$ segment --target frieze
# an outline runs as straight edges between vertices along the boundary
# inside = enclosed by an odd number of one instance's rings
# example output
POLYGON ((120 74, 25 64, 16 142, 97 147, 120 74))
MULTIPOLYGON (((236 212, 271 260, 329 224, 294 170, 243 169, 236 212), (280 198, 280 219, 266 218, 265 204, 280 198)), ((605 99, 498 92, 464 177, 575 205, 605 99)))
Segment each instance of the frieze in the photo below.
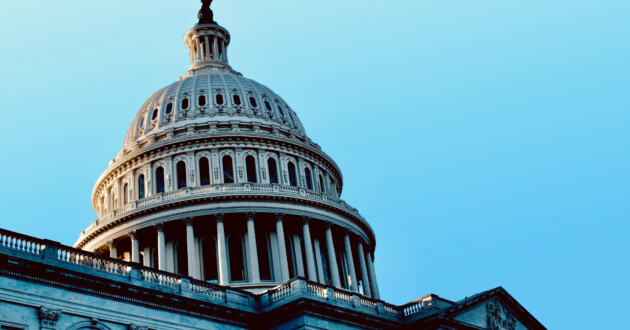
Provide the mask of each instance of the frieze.
POLYGON ((516 330, 516 320, 512 313, 499 303, 499 301, 495 298, 486 304, 487 318, 487 329, 492 330, 516 330))

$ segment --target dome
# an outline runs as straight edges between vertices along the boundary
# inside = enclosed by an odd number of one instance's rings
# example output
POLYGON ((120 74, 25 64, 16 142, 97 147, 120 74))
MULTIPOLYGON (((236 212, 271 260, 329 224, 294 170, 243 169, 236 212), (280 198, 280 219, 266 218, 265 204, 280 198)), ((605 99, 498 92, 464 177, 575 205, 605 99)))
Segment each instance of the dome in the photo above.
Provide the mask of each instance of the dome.
POLYGON ((288 130, 297 135, 304 136, 305 132, 303 127, 296 114, 281 97, 265 86, 259 83, 231 70, 215 70, 209 68, 189 73, 174 83, 160 90, 150 97, 140 109, 128 130, 123 145, 123 149, 129 149, 141 142, 159 134, 197 126, 209 125, 208 131, 212 132, 218 125, 230 125, 236 123, 244 123, 253 124, 288 130))

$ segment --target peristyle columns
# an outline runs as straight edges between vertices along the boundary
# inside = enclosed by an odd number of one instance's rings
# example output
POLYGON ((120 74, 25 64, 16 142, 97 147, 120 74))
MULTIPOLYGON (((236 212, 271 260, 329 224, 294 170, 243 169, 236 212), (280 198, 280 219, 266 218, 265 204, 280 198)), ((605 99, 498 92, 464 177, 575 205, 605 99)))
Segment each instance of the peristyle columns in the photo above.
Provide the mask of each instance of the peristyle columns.
POLYGON ((380 296, 375 273, 373 264, 371 256, 369 252, 366 255, 367 267, 368 269, 371 288, 372 298, 376 299, 380 299, 380 296))
POLYGON ((117 250, 115 241, 112 240, 107 242, 108 245, 110 250, 110 258, 112 258, 116 259, 117 257, 117 250))
POLYGON ((251 282, 260 282, 260 275, 258 259, 256 239, 256 235, 254 221, 255 212, 247 212, 247 224, 249 251, 248 258, 249 262, 248 263, 250 268, 248 273, 251 274, 251 282))
POLYGON ((195 257, 196 253, 195 252, 194 235, 193 218, 185 218, 186 228, 186 240, 187 250, 188 272, 188 276, 195 278, 199 278, 197 271, 197 262, 195 262, 195 257))
POLYGON ((328 258, 330 269, 332 285, 337 288, 341 288, 339 274, 334 245, 333 240, 331 224, 329 223, 326 230, 326 239, 328 258))
POLYGON ((288 260, 286 251, 286 247, 284 231, 283 226, 283 218, 284 214, 280 213, 276 213, 276 230, 278 245, 278 249, 280 258, 281 274, 281 278, 282 282, 286 282, 290 280, 288 265, 288 260))
POLYGON ((135 263, 139 263, 140 259, 139 243, 136 230, 131 232, 129 232, 129 234, 131 241, 131 261, 135 263))
POLYGON ((369 278, 365 259, 365 255, 362 242, 358 242, 358 254, 361 273, 363 291, 365 296, 372 297, 370 286, 369 278))
POLYGON ((217 231, 217 243, 218 253, 219 261, 218 259, 219 269, 219 284, 224 285, 228 285, 229 283, 228 274, 226 242, 223 219, 225 215, 221 213, 216 215, 217 231))

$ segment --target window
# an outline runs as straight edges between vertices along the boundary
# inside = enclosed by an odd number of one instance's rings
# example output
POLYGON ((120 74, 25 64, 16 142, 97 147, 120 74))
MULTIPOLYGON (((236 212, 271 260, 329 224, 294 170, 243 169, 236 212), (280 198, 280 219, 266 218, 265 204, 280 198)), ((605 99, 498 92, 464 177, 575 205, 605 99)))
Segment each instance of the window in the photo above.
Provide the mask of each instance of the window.
POLYGON ((233 94, 233 103, 238 106, 241 105, 241 100, 240 96, 235 94, 234 96, 233 94))
POLYGON ((162 193, 165 191, 164 171, 163 166, 162 168, 161 166, 156 169, 156 192, 158 193, 162 193))
POLYGON ((295 165, 291 162, 289 162, 287 168, 288 166, 288 170, 289 180, 290 186, 297 186, 296 173, 295 169, 295 165))
POLYGON ((144 114, 141 118, 141 120, 139 125, 140 129, 144 124, 144 114))
POLYGON ((158 109, 154 109, 153 113, 152 114, 152 120, 155 120, 157 117, 158 113, 158 109))
POLYGON ((259 271, 261 280, 266 281, 264 280, 271 281, 272 279, 272 261, 270 251, 270 246, 269 237, 266 235, 262 234, 257 236, 256 243, 259 262, 259 271))
POLYGON ((265 107, 268 110, 266 111, 271 111, 272 109, 270 103, 266 100, 264 101, 265 107))
POLYGON ((144 175, 140 175, 138 178, 138 189, 139 199, 141 199, 145 198, 145 180, 144 175))
POLYGON ((222 94, 217 94, 215 98, 216 99, 216 103, 219 105, 223 105, 224 103, 224 99, 222 94))
POLYGON ((209 282, 214 283, 218 282, 218 274, 217 251, 217 243, 214 237, 209 237, 202 240, 203 276, 203 280, 209 282))
POLYGON ((324 193, 325 191, 324 185, 325 183, 322 175, 319 175, 320 191, 320 192, 324 193))
POLYGON ((233 166, 232 161, 232 157, 228 155, 227 155, 222 158, 223 171, 224 183, 234 183, 233 166))
POLYGON ((255 158, 251 155, 246 157, 246 162, 247 182, 250 183, 256 183, 257 181, 256 165, 255 158))
POLYGON ((187 184, 186 179, 186 165, 184 161, 179 161, 176 166, 177 176, 177 188, 179 189, 186 188, 187 184))
POLYGON ((129 200, 128 197, 128 192, 129 190, 128 185, 126 182, 123 189, 123 202, 125 206, 127 204, 129 200))
POLYGON ((275 159, 269 157, 268 162, 268 168, 270 183, 273 184, 277 184, 279 183, 278 179, 278 175, 277 166, 275 159))
POLYGON ((282 116, 285 116, 284 112, 280 104, 278 102, 277 107, 279 111, 282 116))
POLYGON ((228 239, 228 244, 229 256, 228 260, 230 265, 229 264, 230 276, 230 281, 245 281, 246 279, 245 275, 244 258, 243 251, 244 253, 243 239, 238 235, 230 235, 228 239))
POLYGON ((182 101, 182 109, 188 109, 189 105, 189 100, 188 98, 184 98, 182 101))
POLYGON ((173 108, 173 104, 172 103, 168 103, 166 109, 166 114, 170 114, 171 113, 173 108))
POLYGON ((310 190, 312 190, 313 189, 312 184, 312 180, 311 173, 310 169, 306 168, 305 170, 305 174, 306 188, 310 190))
POLYGON ((206 96, 204 95, 200 95, 202 96, 199 96, 198 100, 199 106, 205 106, 206 104, 206 96))
POLYGON ((204 186, 206 185, 210 185, 210 175, 209 162, 207 158, 206 157, 202 157, 199 161, 200 181, 200 185, 204 186))
POLYGON ((252 96, 249 97, 249 102, 251 106, 255 108, 257 107, 257 103, 256 99, 252 96))

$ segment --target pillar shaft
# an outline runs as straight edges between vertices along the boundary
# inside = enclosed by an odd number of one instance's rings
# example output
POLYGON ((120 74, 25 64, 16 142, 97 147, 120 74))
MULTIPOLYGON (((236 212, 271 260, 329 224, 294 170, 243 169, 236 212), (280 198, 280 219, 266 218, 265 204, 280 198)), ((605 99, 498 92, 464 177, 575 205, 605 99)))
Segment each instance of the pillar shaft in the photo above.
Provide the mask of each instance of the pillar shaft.
POLYGON ((157 233, 158 255, 158 269, 164 271, 168 270, 167 269, 166 246, 165 235, 163 229, 163 225, 161 224, 157 226, 157 233))
POLYGON ((350 240, 348 231, 346 232, 344 238, 345 252, 347 267, 350 277, 350 289, 355 292, 358 292, 358 287, 356 277, 356 275, 352 253, 350 240))
POLYGON ((305 256, 307 268, 307 276, 310 281, 317 281, 316 269, 313 251, 313 247, 310 232, 309 220, 305 217, 303 227, 303 233, 305 252, 306 256, 305 256))
POLYGON ((186 240, 187 250, 188 272, 188 276, 199 279, 197 272, 197 264, 195 261, 195 254, 194 233, 193 220, 193 218, 186 219, 186 240))
POLYGON ((276 214, 276 230, 278 245, 279 256, 281 269, 281 278, 282 282, 286 282, 290 280, 288 265, 288 260, 286 250, 286 244, 284 232, 283 227, 282 214, 276 214))
POLYGON ((139 263, 140 261, 139 241, 138 240, 137 234, 136 232, 132 232, 128 235, 130 235, 131 241, 131 261, 135 263, 139 263))
POLYGON ((110 250, 110 258, 116 259, 117 257, 117 251, 116 244, 113 240, 109 242, 108 241, 108 245, 110 250))
POLYGON ((250 282, 260 282, 260 275, 258 259, 256 239, 256 235, 254 221, 254 213, 248 213, 247 217, 248 242, 249 246, 248 263, 250 268, 248 273, 252 275, 251 276, 250 282))
POLYGON ((365 296, 372 297, 369 279, 363 246, 364 245, 360 242, 359 241, 358 248, 358 254, 361 273, 362 283, 364 294, 365 296))
POLYGON ((224 285, 229 285, 228 273, 226 243, 223 219, 223 215, 216 215, 217 229, 217 244, 219 260, 219 284, 224 285))
POLYGON ((320 243, 318 239, 315 239, 313 243, 314 243, 314 250, 317 268, 318 276, 318 282, 322 284, 325 284, 324 278, 323 266, 321 250, 320 243))
POLYGON ((372 298, 376 299, 380 299, 380 295, 377 283, 376 277, 372 260, 370 253, 369 252, 366 254, 366 258, 369 275, 370 283, 371 288, 372 298))
POLYGON ((341 288, 339 274, 334 245, 333 241, 332 230, 330 224, 326 230, 326 238, 328 258, 330 272, 331 277, 332 285, 337 288, 341 288))

